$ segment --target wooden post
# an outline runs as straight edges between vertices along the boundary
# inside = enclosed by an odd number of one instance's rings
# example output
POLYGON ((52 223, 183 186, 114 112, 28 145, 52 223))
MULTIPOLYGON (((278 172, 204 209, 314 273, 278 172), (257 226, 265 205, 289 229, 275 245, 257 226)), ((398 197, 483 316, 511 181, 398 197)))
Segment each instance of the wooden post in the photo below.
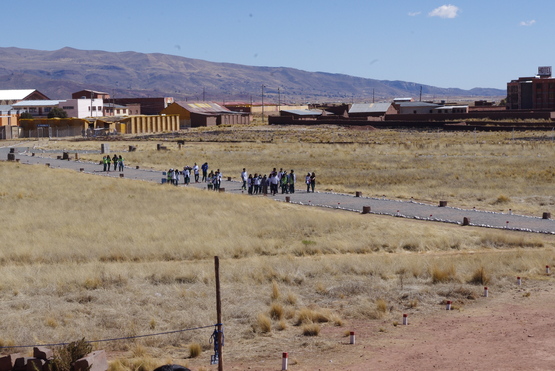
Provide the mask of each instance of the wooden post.
POLYGON ((216 292, 216 296, 217 324, 218 334, 217 333, 218 340, 217 338, 218 344, 218 371, 223 371, 223 366, 222 343, 222 327, 221 304, 220 288, 219 265, 219 257, 215 255, 214 259, 215 263, 215 272, 216 292))

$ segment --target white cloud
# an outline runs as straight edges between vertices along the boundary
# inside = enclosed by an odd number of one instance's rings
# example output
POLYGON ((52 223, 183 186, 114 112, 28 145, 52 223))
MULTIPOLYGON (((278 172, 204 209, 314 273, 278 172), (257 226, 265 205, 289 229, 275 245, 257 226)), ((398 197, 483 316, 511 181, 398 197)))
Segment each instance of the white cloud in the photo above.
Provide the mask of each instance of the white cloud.
POLYGON ((528 21, 522 21, 518 24, 521 26, 531 26, 536 23, 536 20, 530 20, 528 21))
POLYGON ((457 17, 458 13, 460 12, 460 8, 456 6, 450 4, 448 5, 443 5, 431 11, 428 15, 432 17, 449 18, 453 18, 457 17))
POLYGON ((419 11, 417 12, 409 12, 408 15, 412 17, 420 15, 422 13, 419 11))

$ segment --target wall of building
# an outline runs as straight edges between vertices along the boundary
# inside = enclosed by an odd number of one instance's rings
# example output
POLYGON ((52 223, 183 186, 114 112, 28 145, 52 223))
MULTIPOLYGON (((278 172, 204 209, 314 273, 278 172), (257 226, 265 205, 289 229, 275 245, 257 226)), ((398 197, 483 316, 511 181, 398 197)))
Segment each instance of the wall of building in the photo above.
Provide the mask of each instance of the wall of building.
POLYGON ((58 106, 66 111, 69 117, 79 118, 94 117, 103 117, 103 99, 92 99, 92 106, 93 108, 91 116, 91 99, 70 99, 60 103, 58 106))
POLYGON ((140 116, 131 116, 121 120, 121 123, 126 124, 124 129, 126 134, 156 133, 159 132, 174 132, 179 130, 179 115, 153 115, 149 116, 144 115, 140 116))

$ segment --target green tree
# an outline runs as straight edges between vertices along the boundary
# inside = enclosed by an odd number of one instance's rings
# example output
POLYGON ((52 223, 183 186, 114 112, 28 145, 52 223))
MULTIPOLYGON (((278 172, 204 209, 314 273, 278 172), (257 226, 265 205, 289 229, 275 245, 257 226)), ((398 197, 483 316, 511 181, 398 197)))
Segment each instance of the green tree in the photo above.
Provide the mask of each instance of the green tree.
POLYGON ((24 112, 20 114, 19 118, 22 119, 33 119, 33 115, 31 113, 27 112, 24 112))
POLYGON ((50 112, 49 112, 47 117, 50 118, 67 118, 68 116, 66 111, 59 107, 53 107, 50 112))

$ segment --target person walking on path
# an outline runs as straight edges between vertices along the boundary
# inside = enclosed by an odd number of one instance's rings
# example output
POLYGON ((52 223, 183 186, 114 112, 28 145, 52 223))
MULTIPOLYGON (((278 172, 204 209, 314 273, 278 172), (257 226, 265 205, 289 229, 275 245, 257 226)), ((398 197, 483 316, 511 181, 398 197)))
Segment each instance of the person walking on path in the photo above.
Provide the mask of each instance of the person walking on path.
POLYGON ((195 183, 199 183, 199 166, 195 163, 194 162, 193 171, 194 175, 195 183))
POLYGON ((209 167, 207 162, 206 162, 201 166, 202 174, 202 182, 207 182, 207 178, 208 170, 209 167))
POLYGON ((106 172, 107 170, 107 161, 106 156, 103 156, 102 161, 103 167, 103 171, 106 172))
POLYGON ((123 160, 122 155, 120 155, 118 159, 119 169, 120 172, 123 172, 124 170, 124 158, 123 160))
POLYGON ((315 172, 312 172, 311 176, 310 177, 310 186, 313 194, 315 191, 316 177, 315 172))
POLYGON ((311 192, 310 191, 311 178, 311 174, 309 173, 308 172, 305 178, 305 183, 307 187, 307 193, 311 192))
POLYGON ((242 184, 241 190, 246 190, 247 188, 248 173, 247 174, 246 168, 243 168, 243 170, 241 174, 242 184))
POLYGON ((296 174, 294 174, 294 172, 293 168, 288 176, 289 193, 293 194, 295 191, 296 174))
POLYGON ((107 166, 107 170, 109 173, 111 164, 111 159, 109 155, 106 156, 107 166))
POLYGON ((113 170, 116 171, 117 171, 118 163, 118 155, 117 157, 116 153, 112 159, 113 165, 113 170))
POLYGON ((252 175, 251 173, 248 177, 247 181, 248 189, 248 194, 251 195, 253 194, 254 182, 254 180, 252 175))
POLYGON ((188 166, 185 166, 183 171, 184 179, 184 183, 185 185, 189 185, 190 181, 190 171, 188 166))
POLYGON ((280 183, 282 192, 280 193, 284 194, 288 194, 288 175, 284 172, 281 177, 280 179, 280 183))

